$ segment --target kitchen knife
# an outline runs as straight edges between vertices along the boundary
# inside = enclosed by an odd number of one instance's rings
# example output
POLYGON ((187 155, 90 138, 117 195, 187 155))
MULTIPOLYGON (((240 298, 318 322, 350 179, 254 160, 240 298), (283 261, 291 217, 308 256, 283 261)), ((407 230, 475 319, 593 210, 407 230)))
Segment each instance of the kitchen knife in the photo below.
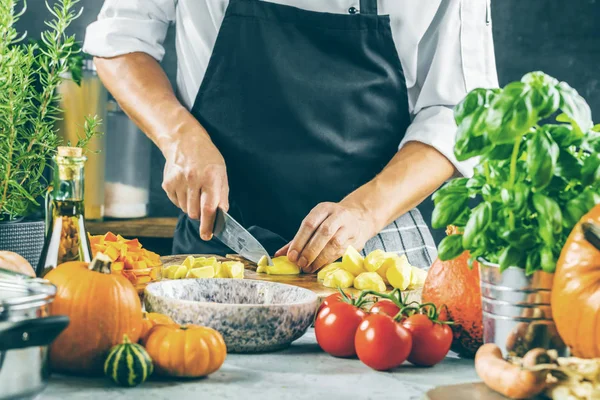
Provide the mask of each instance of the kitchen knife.
POLYGON ((239 255, 257 264, 263 256, 267 259, 268 265, 273 265, 272 260, 267 252, 257 239, 253 237, 250 233, 226 212, 218 208, 216 214, 213 235, 239 255))

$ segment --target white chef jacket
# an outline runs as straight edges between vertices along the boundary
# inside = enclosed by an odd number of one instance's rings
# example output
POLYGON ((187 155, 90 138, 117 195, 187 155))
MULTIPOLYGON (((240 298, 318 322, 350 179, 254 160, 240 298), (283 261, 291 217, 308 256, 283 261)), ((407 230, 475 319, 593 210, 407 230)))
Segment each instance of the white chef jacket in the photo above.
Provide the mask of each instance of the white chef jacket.
MULTIPOLYGON (((409 102, 409 110, 413 119, 399 147, 410 141, 418 141, 434 147, 448 158, 464 176, 471 176, 475 160, 459 163, 453 155, 456 132, 456 126, 453 116, 453 108, 470 90, 480 87, 490 88, 498 86, 491 27, 490 0, 378 0, 379 14, 389 14, 392 32, 406 80, 409 102)), ((145 52, 160 61, 166 52, 163 46, 169 24, 176 23, 176 48, 178 60, 177 87, 180 98, 186 107, 191 108, 205 73, 227 5, 229 0, 105 0, 97 21, 88 26, 83 51, 95 56, 112 57, 133 52, 145 52)), ((348 14, 351 7, 359 8, 359 0, 268 0, 274 2, 313 11, 348 14)))

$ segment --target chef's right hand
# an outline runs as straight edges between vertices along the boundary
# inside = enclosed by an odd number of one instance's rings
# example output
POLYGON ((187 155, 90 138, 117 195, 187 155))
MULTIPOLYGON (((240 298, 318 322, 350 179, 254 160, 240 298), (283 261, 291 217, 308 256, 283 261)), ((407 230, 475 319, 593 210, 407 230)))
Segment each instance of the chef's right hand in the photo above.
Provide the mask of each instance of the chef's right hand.
POLYGON ((174 137, 163 151, 166 161, 162 187, 168 195, 169 199, 192 219, 200 220, 200 237, 204 240, 211 240, 217 206, 227 211, 229 206, 228 200, 229 188, 224 158, 205 132, 189 132, 174 137))

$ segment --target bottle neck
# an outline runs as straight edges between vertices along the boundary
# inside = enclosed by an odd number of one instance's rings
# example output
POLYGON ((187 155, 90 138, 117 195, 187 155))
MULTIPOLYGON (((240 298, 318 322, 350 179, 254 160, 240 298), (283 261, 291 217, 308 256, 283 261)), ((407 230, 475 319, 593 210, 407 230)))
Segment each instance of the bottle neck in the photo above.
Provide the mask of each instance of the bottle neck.
POLYGON ((83 201, 84 197, 84 166, 86 159, 85 157, 65 157, 57 156, 55 159, 56 166, 54 172, 53 199, 57 201, 83 201))

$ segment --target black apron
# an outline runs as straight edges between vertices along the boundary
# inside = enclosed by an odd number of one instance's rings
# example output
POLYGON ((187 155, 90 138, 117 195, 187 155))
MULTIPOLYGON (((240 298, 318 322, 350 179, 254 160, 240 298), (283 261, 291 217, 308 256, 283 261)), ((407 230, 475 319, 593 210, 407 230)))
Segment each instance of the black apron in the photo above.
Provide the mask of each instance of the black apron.
MULTIPOLYGON (((360 0, 360 10, 351 8, 347 14, 315 12, 259 0, 231 0, 226 11, 207 70, 191 111, 207 131, 225 159, 230 187, 230 213, 260 241, 271 254, 291 240, 312 208, 322 202, 338 202, 350 193, 376 176, 394 156, 410 122, 406 85, 387 15, 377 15, 377 0, 360 0)), ((173 249, 175 254, 204 253, 226 254, 230 251, 216 239, 206 243, 199 238, 199 223, 182 214, 176 230, 173 249)))

